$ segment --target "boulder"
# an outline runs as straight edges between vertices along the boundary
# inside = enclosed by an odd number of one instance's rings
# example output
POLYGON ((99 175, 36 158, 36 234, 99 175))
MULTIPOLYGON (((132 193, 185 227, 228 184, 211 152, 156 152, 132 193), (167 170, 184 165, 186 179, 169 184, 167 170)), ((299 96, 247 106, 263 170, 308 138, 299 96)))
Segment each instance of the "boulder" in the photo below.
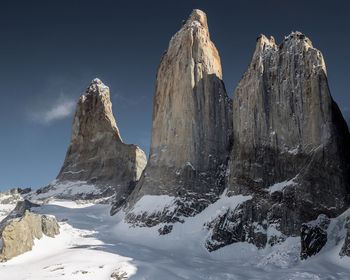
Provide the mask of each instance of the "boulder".
POLYGON ((30 208, 34 206, 27 201, 18 203, 15 210, 12 211, 7 218, 0 223, 0 261, 6 261, 25 252, 30 251, 34 244, 35 239, 41 239, 44 234, 50 237, 53 237, 59 233, 59 226, 56 220, 53 216, 48 216, 30 212, 30 208))
POLYGON ((46 215, 42 215, 41 217, 42 229, 43 234, 47 235, 45 236, 53 237, 59 234, 60 233, 59 228, 59 226, 55 217, 53 216, 46 215))

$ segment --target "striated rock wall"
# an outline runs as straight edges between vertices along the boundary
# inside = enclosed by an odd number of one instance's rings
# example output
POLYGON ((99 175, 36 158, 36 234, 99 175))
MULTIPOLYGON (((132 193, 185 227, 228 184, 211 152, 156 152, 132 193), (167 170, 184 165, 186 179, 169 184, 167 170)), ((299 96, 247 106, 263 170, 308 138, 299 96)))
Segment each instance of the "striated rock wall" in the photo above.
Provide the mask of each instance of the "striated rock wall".
POLYGON ((280 45, 276 45, 274 38, 268 38, 263 35, 258 38, 252 61, 236 89, 233 100, 233 133, 234 143, 229 166, 229 176, 228 181, 229 195, 240 194, 252 194, 253 199, 244 203, 232 213, 226 214, 234 219, 225 220, 225 226, 222 219, 216 226, 210 244, 220 244, 217 248, 234 242, 248 241, 263 247, 268 242, 266 233, 271 225, 285 236, 299 236, 302 223, 314 220, 321 214, 333 217, 343 212, 349 205, 350 181, 350 138, 348 129, 338 107, 332 98, 329 90, 325 63, 321 52, 312 46, 311 40, 299 32, 295 32, 286 37, 280 45), (237 229, 244 232, 236 232, 226 225, 235 224, 237 215, 242 218, 237 229), (264 238, 254 238, 256 232, 263 232, 264 238), (234 239, 225 237, 230 235, 242 237, 234 239))
MULTIPOLYGON (((195 9, 182 27, 171 39, 168 49, 162 58, 158 69, 154 99, 152 138, 150 156, 146 169, 129 201, 129 209, 144 195, 167 195, 177 197, 176 213, 172 213, 167 217, 159 217, 158 222, 165 221, 178 220, 177 216, 190 216, 199 212, 214 200, 223 189, 223 178, 231 142, 232 119, 231 114, 231 101, 227 96, 222 78, 222 72, 219 54, 214 44, 210 39, 206 15, 201 11, 195 9)), ((141 218, 129 213, 129 221, 141 218)))
POLYGON ((210 38, 206 16, 202 11, 194 10, 185 24, 172 38, 167 51, 163 56, 158 69, 154 100, 153 123, 150 164, 159 164, 182 169, 189 162, 195 170, 206 170, 211 168, 214 160, 225 161, 230 139, 231 118, 230 105, 222 79, 221 63, 218 51, 210 38))
MULTIPOLYGON (((326 149, 330 149, 328 157, 334 157, 331 153, 339 158, 339 164, 344 166, 344 160, 338 157, 344 152, 349 153, 349 151, 341 145, 349 141, 349 132, 337 106, 333 101, 329 91, 325 64, 321 52, 314 48, 310 40, 302 34, 297 32, 286 37, 283 43, 277 46, 272 38, 268 39, 264 35, 260 36, 250 65, 236 89, 233 100, 234 116, 233 120, 234 140, 234 146, 231 164, 231 184, 236 190, 242 180, 249 180, 256 183, 262 187, 267 187, 277 182, 291 179, 298 175, 302 166, 307 164, 310 155, 326 149)), ((344 185, 338 187, 337 191, 344 190, 344 185)), ((344 172, 340 170, 340 176, 344 176, 344 172)), ((344 168, 350 168, 345 163, 344 168)), ((336 189, 337 184, 333 184, 336 189)))

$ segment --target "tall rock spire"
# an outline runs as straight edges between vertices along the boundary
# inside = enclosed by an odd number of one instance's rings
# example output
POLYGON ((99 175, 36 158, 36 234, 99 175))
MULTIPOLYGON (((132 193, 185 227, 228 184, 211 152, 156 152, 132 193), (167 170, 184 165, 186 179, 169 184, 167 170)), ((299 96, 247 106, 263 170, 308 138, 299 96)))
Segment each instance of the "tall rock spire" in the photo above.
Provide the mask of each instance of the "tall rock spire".
POLYGON ((268 39, 263 35, 259 37, 252 61, 247 71, 237 87, 234 97, 234 130, 235 140, 241 144, 240 148, 256 146, 268 146, 283 152, 294 150, 308 152, 327 142, 331 136, 332 122, 332 100, 328 88, 325 64, 321 52, 314 48, 310 40, 301 33, 291 33, 278 48, 273 38, 268 39))
MULTIPOLYGON (((294 177, 311 165, 309 159, 311 155, 322 154, 329 161, 339 157, 339 163, 330 168, 342 178, 345 174, 343 168, 349 168, 342 158, 349 152, 345 144, 350 139, 347 126, 336 104, 333 100, 329 90, 325 63, 321 52, 313 47, 311 40, 299 32, 292 32, 278 47, 275 43, 273 38, 268 39, 263 35, 258 38, 257 45, 250 65, 236 89, 233 101, 233 127, 234 141, 232 175, 232 184, 238 186, 243 174, 247 180, 256 181, 262 181, 258 185, 266 187, 278 181, 283 181, 294 177)), ((344 191, 344 185, 334 182, 329 185, 333 185, 334 191, 344 191)))
POLYGON ((125 144, 123 142, 112 111, 109 88, 96 78, 91 83, 88 87, 85 94, 81 96, 77 104, 73 125, 72 136, 63 165, 54 183, 47 188, 43 188, 42 192, 48 191, 53 188, 58 189, 57 195, 61 197, 94 198, 116 195, 115 207, 119 206, 132 191, 146 164, 146 158, 145 154, 138 146, 125 144), (85 187, 93 184, 98 189, 90 189, 85 187))
MULTIPOLYGON (((219 54, 210 37, 205 13, 199 10, 194 10, 182 27, 172 38, 158 68, 154 101, 152 136, 151 148, 149 161, 145 171, 129 203, 129 209, 144 195, 167 195, 176 197, 177 208, 176 213, 168 214, 178 216, 196 214, 216 198, 223 189, 221 172, 225 168, 231 141, 231 129, 232 125, 231 108, 231 102, 226 93, 222 77, 222 72, 219 54)), ((165 217, 154 219, 155 223, 164 221, 165 217)), ((132 212, 127 217, 135 217, 132 212)))
POLYGON ((350 182, 350 137, 347 125, 338 107, 332 98, 329 90, 325 63, 321 52, 312 46, 312 42, 301 32, 292 32, 278 47, 273 38, 268 38, 263 35, 258 38, 252 61, 235 91, 233 101, 233 134, 234 142, 230 163, 228 185, 230 194, 250 194, 254 198, 246 202, 234 211, 230 210, 212 224, 213 230, 212 240, 207 243, 211 250, 234 242, 245 241, 254 243, 259 246, 264 246, 268 242, 274 242, 282 237, 299 235, 302 223, 314 220, 322 213, 332 218, 344 211, 349 204, 350 182), (266 235, 271 226, 281 233, 280 237, 266 235))
POLYGON ((163 164, 167 166, 182 167, 188 162, 196 169, 203 170, 210 167, 212 160, 208 160, 208 154, 221 159, 226 157, 225 152, 229 146, 230 122, 229 103, 222 80, 222 72, 219 54, 213 43, 211 42, 205 13, 199 10, 194 10, 185 24, 172 38, 167 51, 162 60, 158 69, 154 102, 151 153, 150 159, 151 163, 163 164))

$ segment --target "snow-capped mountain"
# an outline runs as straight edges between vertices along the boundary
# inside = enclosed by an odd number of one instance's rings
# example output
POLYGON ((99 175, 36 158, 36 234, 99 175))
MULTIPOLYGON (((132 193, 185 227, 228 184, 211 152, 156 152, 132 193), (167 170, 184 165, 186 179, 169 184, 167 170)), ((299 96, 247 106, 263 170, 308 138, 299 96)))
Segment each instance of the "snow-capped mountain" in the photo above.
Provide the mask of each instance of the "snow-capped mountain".
POLYGON ((113 114, 108 88, 98 79, 94 79, 78 102, 73 124, 73 133, 64 163, 55 181, 35 191, 16 189, 0 194, 0 253, 7 251, 16 252, 0 263, 0 279, 266 279, 350 279, 350 134, 342 115, 329 90, 325 63, 321 52, 313 47, 310 39, 300 32, 293 32, 278 46, 274 39, 261 35, 258 39, 251 63, 236 89, 233 100, 228 97, 223 83, 220 56, 210 37, 206 14, 199 10, 194 10, 178 32, 172 38, 158 68, 154 104, 151 151, 147 165, 145 154, 136 146, 123 143, 113 114), (8 250, 14 243, 17 250, 8 250))

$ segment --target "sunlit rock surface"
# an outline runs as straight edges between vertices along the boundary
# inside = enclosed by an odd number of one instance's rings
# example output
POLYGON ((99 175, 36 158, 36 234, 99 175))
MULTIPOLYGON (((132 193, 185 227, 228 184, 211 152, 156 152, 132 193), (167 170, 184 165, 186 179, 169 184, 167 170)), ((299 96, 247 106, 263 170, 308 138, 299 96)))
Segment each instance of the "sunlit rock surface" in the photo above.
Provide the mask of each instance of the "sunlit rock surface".
POLYGON ((236 209, 231 209, 213 227, 213 236, 209 239, 210 249, 216 249, 231 243, 247 241, 262 247, 267 243, 274 242, 275 237, 268 238, 269 227, 273 226, 284 236, 299 236, 302 223, 316 219, 321 213, 333 218, 343 212, 349 205, 350 181, 350 140, 348 128, 337 105, 333 100, 329 90, 325 63, 322 55, 305 35, 299 32, 293 32, 278 46, 272 38, 261 35, 257 40, 256 48, 250 65, 236 88, 233 99, 233 146, 228 173, 228 195, 246 194, 253 195, 253 199, 244 203, 236 209))
POLYGON ((221 63, 218 51, 210 38, 207 21, 205 13, 199 10, 194 10, 182 27, 172 38, 158 68, 154 100, 152 138, 150 156, 146 169, 128 203, 128 213, 127 220, 138 223, 143 220, 145 225, 156 224, 162 222, 181 221, 181 217, 195 215, 218 198, 224 187, 223 182, 231 141, 232 121, 231 102, 226 93, 222 77, 221 63), (133 213, 132 208, 143 195, 167 195, 176 197, 174 210, 156 216, 147 221, 149 215, 138 216, 133 213))

